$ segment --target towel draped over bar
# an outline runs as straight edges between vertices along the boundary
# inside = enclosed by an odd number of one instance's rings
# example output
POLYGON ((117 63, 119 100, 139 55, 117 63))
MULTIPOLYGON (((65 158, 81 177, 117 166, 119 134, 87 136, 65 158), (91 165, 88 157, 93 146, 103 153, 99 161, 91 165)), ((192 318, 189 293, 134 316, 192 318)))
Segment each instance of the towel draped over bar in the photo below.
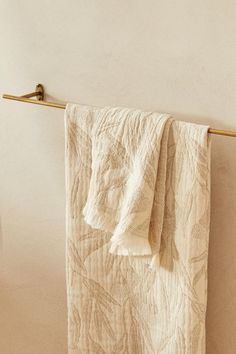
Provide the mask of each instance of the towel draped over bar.
MULTIPOLYGON (((141 256, 137 255, 121 256, 110 252, 112 232, 91 227, 85 220, 83 211, 87 201, 93 169, 93 141, 93 135, 98 114, 111 113, 111 108, 101 109, 73 104, 68 104, 65 114, 66 144, 66 167, 67 235, 66 239, 67 253, 68 338, 69 354, 89 353, 115 354, 119 353, 136 354, 167 354, 182 353, 205 354, 205 322, 207 291, 207 268, 210 208, 210 143, 207 126, 175 121, 170 124, 166 149, 166 167, 164 205, 164 212, 159 249, 160 262, 159 267, 152 267, 152 255, 141 256)), ((106 125, 106 136, 110 136, 111 142, 114 126, 106 125)), ((125 113, 125 110, 113 109, 113 112, 125 113)), ((113 150, 114 156, 118 156, 119 151, 113 150)), ((115 165, 115 159, 109 163, 115 165)))

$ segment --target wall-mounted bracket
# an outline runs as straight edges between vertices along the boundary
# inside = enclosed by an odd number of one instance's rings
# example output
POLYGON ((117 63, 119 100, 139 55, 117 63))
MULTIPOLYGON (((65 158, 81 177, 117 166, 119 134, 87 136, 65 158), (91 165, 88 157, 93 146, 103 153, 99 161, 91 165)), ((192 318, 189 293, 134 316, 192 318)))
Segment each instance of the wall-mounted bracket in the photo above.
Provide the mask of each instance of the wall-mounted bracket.
POLYGON ((21 97, 27 98, 36 97, 36 99, 42 101, 40 100, 44 100, 44 88, 42 84, 37 84, 36 87, 35 91, 31 93, 20 96, 21 97))
POLYGON ((55 102, 49 102, 44 100, 45 98, 45 93, 44 86, 41 84, 37 84, 36 87, 35 91, 24 95, 18 96, 7 94, 3 94, 2 98, 6 99, 18 101, 28 103, 53 107, 61 109, 65 109, 66 108, 66 104, 63 104, 55 102), (34 97, 37 99, 32 99, 32 97, 34 97))

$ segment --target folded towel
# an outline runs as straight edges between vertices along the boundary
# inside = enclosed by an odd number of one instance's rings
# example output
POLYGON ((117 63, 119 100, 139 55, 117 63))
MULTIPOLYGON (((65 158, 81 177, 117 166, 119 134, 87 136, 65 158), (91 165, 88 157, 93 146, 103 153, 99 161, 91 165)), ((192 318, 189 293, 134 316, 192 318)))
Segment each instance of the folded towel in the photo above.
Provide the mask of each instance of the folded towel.
POLYGON ((91 175, 87 201, 83 211, 85 220, 91 227, 112 233, 110 252, 119 255, 152 255, 152 248, 157 252, 160 244, 161 228, 163 221, 165 188, 166 170, 166 150, 169 127, 171 122, 169 115, 124 108, 114 108, 107 107, 93 111, 94 121, 91 133, 92 154, 91 175), (155 226, 151 229, 156 231, 150 240, 150 225, 155 226), (154 224, 151 224, 151 216, 154 224))

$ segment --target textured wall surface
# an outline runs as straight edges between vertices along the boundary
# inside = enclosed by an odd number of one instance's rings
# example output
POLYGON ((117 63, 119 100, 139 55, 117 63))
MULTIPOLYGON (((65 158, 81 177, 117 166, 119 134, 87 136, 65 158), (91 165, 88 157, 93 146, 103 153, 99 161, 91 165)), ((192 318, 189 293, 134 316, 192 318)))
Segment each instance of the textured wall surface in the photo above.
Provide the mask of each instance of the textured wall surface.
MULTIPOLYGON (((0 0, 0 13, 1 52, 0 61, 0 92, 20 94, 33 90, 36 83, 41 82, 45 85, 49 100, 70 101, 95 105, 115 105, 135 107, 172 113, 177 119, 208 124, 212 127, 236 130, 236 3, 232 0, 224 2, 217 0, 144 1, 124 0, 85 1, 77 0, 52 2, 45 0, 36 3, 28 0, 7 2, 0 0)), ((64 184, 64 127, 62 110, 0 100, 1 137, 0 141, 1 167, 1 221, 0 352, 4 354, 66 354, 66 312, 64 243, 65 237, 64 214, 65 197, 64 184)), ((236 254, 236 139, 217 136, 212 136, 212 211, 210 240, 207 330, 207 354, 232 354, 236 352, 236 254)))

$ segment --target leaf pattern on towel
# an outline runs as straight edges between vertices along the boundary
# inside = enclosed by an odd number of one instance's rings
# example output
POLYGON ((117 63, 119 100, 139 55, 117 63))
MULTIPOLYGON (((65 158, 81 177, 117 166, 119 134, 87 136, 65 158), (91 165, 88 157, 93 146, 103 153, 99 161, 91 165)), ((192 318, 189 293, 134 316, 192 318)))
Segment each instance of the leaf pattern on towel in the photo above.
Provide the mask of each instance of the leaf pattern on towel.
POLYGON ((115 334, 112 328, 109 320, 103 309, 101 307, 97 301, 95 302, 94 319, 95 329, 98 333, 98 336, 99 340, 102 340, 103 336, 103 332, 106 332, 109 337, 113 340, 115 340, 115 334))
POLYGON ((69 317, 69 321, 72 334, 72 335, 71 339, 70 337, 71 345, 74 349, 78 345, 80 337, 81 331, 81 318, 79 312, 74 304, 72 304, 71 309, 71 313, 69 317))
POLYGON ((80 273, 86 273, 86 269, 77 248, 72 240, 68 239, 68 252, 69 262, 72 264, 72 268, 76 271, 80 273))
POLYGON ((113 296, 108 293, 100 284, 92 279, 91 279, 84 277, 83 277, 82 281, 84 286, 90 291, 90 293, 97 302, 105 308, 113 310, 112 309, 112 305, 119 305, 117 301, 115 300, 113 296))
POLYGON ((81 242, 83 241, 85 245, 85 248, 82 256, 84 261, 86 260, 86 258, 94 252, 101 248, 108 243, 110 237, 108 233, 105 233, 98 230, 95 231, 93 230, 84 235, 83 235, 79 238, 79 242, 81 242))
MULTIPOLYGON (((109 253, 111 233, 95 230, 85 223, 82 213, 91 176, 91 148, 90 130, 93 124, 94 115, 84 109, 81 117, 74 116, 67 118, 67 198, 68 202, 67 225, 67 278, 68 314, 68 354, 205 354, 205 327, 209 217, 209 161, 208 146, 202 140, 202 128, 193 128, 188 123, 174 122, 169 135, 165 200, 165 208, 160 247, 160 266, 156 269, 150 269, 151 257, 122 257, 109 253)), ((113 153, 104 155, 110 168, 119 170, 127 156, 127 148, 116 141, 114 131, 120 127, 116 124, 105 124, 99 133, 113 142, 113 153)), ((146 206, 145 195, 140 194, 143 201, 134 205, 135 212, 140 213, 146 206)), ((153 188, 152 170, 145 176, 148 187, 153 188)), ((114 182, 112 188, 123 188, 123 178, 117 178, 114 182)), ((137 137, 133 136, 129 138, 131 145, 136 143, 137 137)))

